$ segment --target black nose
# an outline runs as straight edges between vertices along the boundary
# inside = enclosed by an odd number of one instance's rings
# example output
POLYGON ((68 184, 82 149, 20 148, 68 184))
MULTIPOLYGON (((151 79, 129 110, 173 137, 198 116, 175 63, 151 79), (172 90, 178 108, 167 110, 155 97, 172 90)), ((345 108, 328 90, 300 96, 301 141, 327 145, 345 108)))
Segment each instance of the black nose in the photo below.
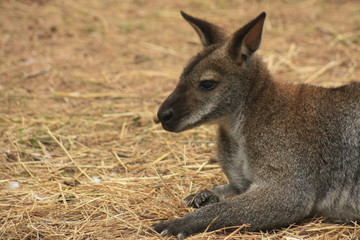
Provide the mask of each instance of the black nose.
POLYGON ((158 117, 159 119, 162 123, 171 121, 172 117, 173 119, 174 114, 174 110, 172 108, 169 108, 162 110, 158 112, 158 117))

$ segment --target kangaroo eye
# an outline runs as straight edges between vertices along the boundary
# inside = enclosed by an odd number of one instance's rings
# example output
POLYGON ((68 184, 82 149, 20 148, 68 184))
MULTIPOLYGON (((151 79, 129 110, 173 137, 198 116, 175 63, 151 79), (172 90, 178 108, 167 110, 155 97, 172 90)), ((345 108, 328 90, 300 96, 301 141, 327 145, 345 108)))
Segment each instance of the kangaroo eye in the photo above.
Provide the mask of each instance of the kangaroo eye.
POLYGON ((199 86, 199 90, 203 91, 207 91, 212 90, 218 85, 218 82, 217 81, 209 80, 204 80, 200 82, 199 86))

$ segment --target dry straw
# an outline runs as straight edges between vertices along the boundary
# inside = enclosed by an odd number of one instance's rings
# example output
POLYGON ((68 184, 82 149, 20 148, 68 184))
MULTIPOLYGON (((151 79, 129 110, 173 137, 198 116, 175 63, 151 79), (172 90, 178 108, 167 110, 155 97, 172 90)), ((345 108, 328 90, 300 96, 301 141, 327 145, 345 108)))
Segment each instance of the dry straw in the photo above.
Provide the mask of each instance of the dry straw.
MULTIPOLYGON (((155 222, 182 216, 191 210, 182 205, 182 198, 201 189, 227 182, 213 157, 215 150, 215 127, 205 126, 180 134, 167 133, 153 120, 157 107, 174 86, 186 59, 198 51, 200 46, 196 35, 178 14, 179 8, 217 22, 233 30, 263 10, 269 12, 261 51, 272 73, 285 81, 308 82, 330 86, 359 79, 359 15, 357 1, 327 1, 323 0, 289 1, 156 1, 39 0, 2 0, 0 6, 0 239, 159 239, 159 235, 151 231, 150 226, 155 222)), ((360 236, 359 225, 330 223, 316 217, 286 228, 267 232, 242 232, 240 227, 234 232, 225 234, 224 229, 196 236, 191 239, 355 239, 360 236)))

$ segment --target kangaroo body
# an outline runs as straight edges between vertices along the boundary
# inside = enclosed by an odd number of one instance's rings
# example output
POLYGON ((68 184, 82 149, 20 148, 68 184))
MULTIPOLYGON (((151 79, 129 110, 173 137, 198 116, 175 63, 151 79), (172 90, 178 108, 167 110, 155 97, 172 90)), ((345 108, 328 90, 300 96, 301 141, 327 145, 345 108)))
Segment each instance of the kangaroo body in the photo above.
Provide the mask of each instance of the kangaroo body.
POLYGON ((158 232, 183 238, 202 231, 249 224, 248 230, 263 230, 288 225, 315 214, 343 221, 355 221, 360 219, 360 83, 352 83, 343 87, 329 89, 302 84, 297 85, 285 84, 274 81, 260 58, 254 53, 260 45, 262 29, 266 14, 260 15, 229 37, 218 26, 182 13, 184 17, 194 28, 199 35, 205 49, 192 59, 185 69, 175 90, 165 101, 159 109, 158 116, 164 128, 170 131, 179 132, 206 123, 218 124, 218 158, 229 183, 188 196, 185 200, 188 205, 201 208, 181 218, 156 224, 154 228, 158 232))

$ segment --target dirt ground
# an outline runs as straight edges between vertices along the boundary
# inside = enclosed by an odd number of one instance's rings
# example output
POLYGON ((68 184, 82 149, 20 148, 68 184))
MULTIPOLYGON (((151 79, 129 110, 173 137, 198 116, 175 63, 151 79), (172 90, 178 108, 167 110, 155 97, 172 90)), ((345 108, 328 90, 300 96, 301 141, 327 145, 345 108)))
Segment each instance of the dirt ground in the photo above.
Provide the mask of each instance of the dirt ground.
MULTIPOLYGON (((350 81, 360 80, 360 5, 358 0, 276 0, 272 1, 228 0, 224 1, 178 0, 173 1, 157 0, 150 1, 140 0, 0 0, 0 239, 159 239, 158 235, 148 230, 154 222, 181 216, 192 210, 182 206, 181 200, 192 192, 227 182, 217 163, 213 160, 216 129, 212 126, 204 126, 179 134, 165 132, 154 120, 157 108, 174 87, 183 67, 191 56, 201 49, 196 33, 180 16, 179 10, 213 21, 230 30, 235 30, 264 10, 268 14, 260 53, 277 79, 290 82, 306 82, 328 86, 340 85, 350 81)), ((191 239, 353 239, 360 236, 359 226, 355 224, 343 225, 326 222, 319 217, 282 229, 266 232, 225 234, 221 231, 197 235, 191 239)))

